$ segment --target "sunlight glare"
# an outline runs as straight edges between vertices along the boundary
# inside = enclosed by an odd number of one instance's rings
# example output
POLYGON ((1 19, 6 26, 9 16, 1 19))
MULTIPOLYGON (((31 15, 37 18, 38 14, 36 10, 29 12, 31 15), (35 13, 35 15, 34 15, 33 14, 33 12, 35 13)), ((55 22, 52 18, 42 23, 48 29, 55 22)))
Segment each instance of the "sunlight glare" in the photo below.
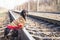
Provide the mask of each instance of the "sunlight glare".
POLYGON ((0 0, 0 7, 3 7, 9 9, 13 9, 15 6, 20 5, 24 3, 30 1, 28 0, 0 0))

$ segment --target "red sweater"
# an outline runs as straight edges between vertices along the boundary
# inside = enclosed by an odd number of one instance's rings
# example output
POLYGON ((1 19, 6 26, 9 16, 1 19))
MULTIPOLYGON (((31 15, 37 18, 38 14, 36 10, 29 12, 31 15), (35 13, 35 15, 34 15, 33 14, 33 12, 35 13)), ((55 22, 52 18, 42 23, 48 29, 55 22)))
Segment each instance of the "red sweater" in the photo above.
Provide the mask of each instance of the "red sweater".
POLYGON ((21 29, 23 25, 21 24, 16 25, 18 26, 7 25, 7 28, 12 29, 21 29))

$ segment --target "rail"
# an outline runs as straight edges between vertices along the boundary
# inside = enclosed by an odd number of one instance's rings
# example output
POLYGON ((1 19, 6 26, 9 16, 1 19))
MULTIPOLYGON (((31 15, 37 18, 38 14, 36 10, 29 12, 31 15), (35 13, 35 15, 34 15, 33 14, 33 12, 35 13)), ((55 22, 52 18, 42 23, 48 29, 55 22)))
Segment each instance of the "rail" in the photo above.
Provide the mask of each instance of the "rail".
POLYGON ((44 19, 42 20, 50 22, 54 24, 60 25, 60 14, 56 14, 48 13, 43 13, 33 12, 29 12, 28 15, 34 17, 38 19, 44 19))

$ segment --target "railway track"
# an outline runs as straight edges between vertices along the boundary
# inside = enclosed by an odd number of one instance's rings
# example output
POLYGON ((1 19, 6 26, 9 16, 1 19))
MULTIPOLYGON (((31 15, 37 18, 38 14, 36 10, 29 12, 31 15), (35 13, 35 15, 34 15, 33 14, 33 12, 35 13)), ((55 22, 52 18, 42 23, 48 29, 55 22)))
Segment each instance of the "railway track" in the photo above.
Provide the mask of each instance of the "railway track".
MULTIPOLYGON (((53 24, 45 21, 43 20, 39 20, 33 17, 29 17, 31 16, 27 17, 26 25, 25 26, 26 30, 30 33, 30 35, 36 39, 37 40, 60 40, 60 26, 58 25, 53 24)), ((14 14, 17 15, 19 14, 14 14)))
POLYGON ((27 20, 27 27, 26 28, 31 35, 37 40, 60 40, 60 26, 59 25, 55 25, 51 23, 46 22, 42 20, 40 20, 30 17, 28 17, 27 20))
MULTIPOLYGON (((32 40, 34 39, 37 40, 60 40, 60 26, 58 25, 53 24, 43 20, 39 20, 33 17, 29 16, 28 15, 26 22, 25 28, 23 30, 24 33, 22 35, 24 34, 24 37, 27 39, 25 40, 30 40, 28 39, 32 40), (29 37, 29 35, 30 35, 30 36, 29 37), (26 38, 26 36, 27 36, 27 37, 26 38), (31 36, 32 36, 32 37, 31 38, 31 36), (32 38, 33 37, 35 38, 32 38)), ((19 14, 13 12, 12 16, 15 18, 13 19, 17 19, 19 16, 19 14)), ((24 40, 26 39, 24 39, 23 38, 23 37, 21 38, 24 40)))

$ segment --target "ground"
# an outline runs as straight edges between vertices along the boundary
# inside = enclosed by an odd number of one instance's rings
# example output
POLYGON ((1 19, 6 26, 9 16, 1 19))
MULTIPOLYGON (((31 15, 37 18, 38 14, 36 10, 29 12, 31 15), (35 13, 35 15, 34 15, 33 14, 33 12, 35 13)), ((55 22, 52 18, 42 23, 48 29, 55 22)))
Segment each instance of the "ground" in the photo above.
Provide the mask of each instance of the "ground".
POLYGON ((3 9, 0 9, 0 27, 3 27, 6 22, 6 21, 8 18, 7 10, 3 9))

